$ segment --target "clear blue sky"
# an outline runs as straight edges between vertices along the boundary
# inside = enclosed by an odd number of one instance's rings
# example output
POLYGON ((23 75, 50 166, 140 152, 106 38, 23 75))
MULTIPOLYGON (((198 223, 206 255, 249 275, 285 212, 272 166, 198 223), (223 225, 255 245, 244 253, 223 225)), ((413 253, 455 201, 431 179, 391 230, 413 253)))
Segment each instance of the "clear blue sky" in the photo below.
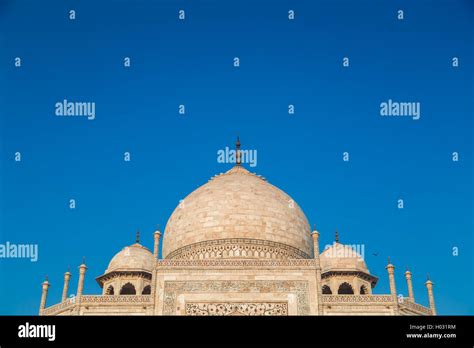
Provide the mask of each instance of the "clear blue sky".
POLYGON ((39 261, 0 259, 0 314, 37 314, 44 276, 48 273, 51 284, 48 306, 60 300, 63 276, 69 264, 73 272, 70 293, 76 292, 78 267, 84 255, 88 264, 85 293, 101 293, 94 278, 102 274, 114 254, 134 241, 136 228, 141 229, 143 244, 152 249, 152 234, 157 224, 164 226, 179 200, 217 173, 226 171, 231 165, 217 163, 217 150, 233 145, 238 134, 244 148, 258 149, 258 166, 252 169, 292 196, 321 233, 321 247, 332 242, 336 227, 343 243, 364 244, 369 268, 380 279, 374 293, 389 293, 385 266, 389 255, 396 267, 397 292, 407 294, 403 273, 407 264, 412 269, 416 302, 428 304, 424 280, 431 273, 439 314, 473 314, 473 173, 472 166, 473 66, 473 3, 469 1, 208 1, 5 1, 0 1, 0 243, 38 243, 39 261), (408 118, 384 118, 379 115, 379 103, 389 100, 421 102, 421 118, 417 122, 408 118), (96 120, 55 117, 54 103, 64 100, 96 102, 96 120), (124 56, 132 57, 132 67, 126 70, 122 65, 124 56), (296 10, 296 21, 287 21, 287 10, 296 10), (178 9, 186 9, 186 21, 177 20, 178 9), (186 116, 178 115, 178 104, 186 104, 186 116), (123 152, 131 151, 132 162, 123 162, 123 152), (68 10, 76 9, 76 21, 68 20, 68 10), (22 57, 22 68, 14 68, 14 57, 22 57), (287 115, 288 104, 295 104, 296 115, 287 115), (233 68, 232 59, 240 56, 241 68, 233 68), (398 21, 396 10, 405 10, 405 20, 398 21), (341 67, 344 56, 350 57, 350 68, 341 67), (451 67, 452 56, 459 57, 460 67, 451 67), (342 162, 343 151, 350 152, 350 163, 342 162), (68 201, 76 198, 77 209, 69 210, 68 201), (450 160, 453 151, 460 153, 460 162, 450 160), (13 160, 17 150, 23 155, 20 164, 13 160), (405 209, 397 209, 398 198, 404 199, 405 209), (452 247, 459 247, 459 256, 452 256, 452 247))

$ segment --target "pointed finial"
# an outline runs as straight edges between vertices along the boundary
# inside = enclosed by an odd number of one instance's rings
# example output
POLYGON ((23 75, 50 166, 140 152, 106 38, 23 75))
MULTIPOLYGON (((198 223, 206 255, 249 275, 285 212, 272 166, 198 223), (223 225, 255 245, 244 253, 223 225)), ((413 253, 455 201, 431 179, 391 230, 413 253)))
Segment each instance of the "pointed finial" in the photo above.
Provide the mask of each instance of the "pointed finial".
POLYGON ((49 279, 47 273, 45 276, 45 282, 48 282, 49 279))
POLYGON ((388 258, 388 264, 391 264, 391 260, 389 255, 388 258))
POLYGON ((316 231, 316 224, 313 224, 313 231, 316 231))
POLYGON ((406 272, 410 272, 409 269, 408 264, 406 267, 406 272))
POLYGON ((68 267, 67 272, 70 273, 70 265, 68 265, 68 267))
POLYGON ((237 137, 236 146, 236 165, 239 166, 241 165, 240 150, 241 145, 239 136, 237 137))
POLYGON ((86 265, 85 264, 85 256, 83 256, 83 259, 82 264, 86 265))
POLYGON ((427 281, 430 281, 430 276, 428 272, 427 275, 427 281))
POLYGON ((137 228, 136 237, 136 243, 139 243, 140 241, 140 233, 138 229, 137 228))
POLYGON ((335 242, 338 243, 339 243, 339 234, 337 229, 336 228, 335 235, 335 242))

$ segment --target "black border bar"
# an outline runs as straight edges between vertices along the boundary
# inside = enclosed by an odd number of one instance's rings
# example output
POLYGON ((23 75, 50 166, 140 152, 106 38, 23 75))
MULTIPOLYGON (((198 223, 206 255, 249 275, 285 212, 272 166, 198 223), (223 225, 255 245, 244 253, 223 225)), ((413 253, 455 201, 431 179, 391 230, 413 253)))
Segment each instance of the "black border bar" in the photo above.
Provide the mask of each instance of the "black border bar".
POLYGON ((284 344, 289 346, 302 345, 379 345, 383 344, 394 345, 452 345, 474 346, 474 316, 394 317, 366 316, 344 316, 332 317, 328 316, 282 317, 190 317, 168 316, 127 317, 95 316, 48 317, 26 316, 0 316, 0 344, 2 348, 13 346, 84 345, 116 345, 127 344, 133 347, 141 345, 170 346, 183 345, 220 345, 235 344, 245 346, 249 344, 266 345, 284 344), (50 342, 47 338, 19 337, 19 327, 26 324, 33 325, 55 325, 55 340, 50 342), (420 334, 423 337, 407 337, 407 335, 420 334), (434 337, 442 334, 441 338, 434 337))

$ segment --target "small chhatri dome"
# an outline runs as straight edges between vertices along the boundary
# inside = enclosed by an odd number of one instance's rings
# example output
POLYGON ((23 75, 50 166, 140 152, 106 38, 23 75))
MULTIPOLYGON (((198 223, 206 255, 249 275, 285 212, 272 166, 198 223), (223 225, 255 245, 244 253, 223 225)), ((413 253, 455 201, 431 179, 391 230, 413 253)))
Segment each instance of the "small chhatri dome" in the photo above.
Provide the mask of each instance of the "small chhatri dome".
POLYGON ((322 252, 320 256, 320 260, 322 272, 335 271, 358 271, 370 274, 367 267, 365 262, 360 254, 356 252, 356 250, 350 246, 346 245, 336 242, 331 246, 327 248, 322 252))
POLYGON ((105 273, 108 273, 116 271, 141 271, 152 272, 154 265, 154 259, 153 255, 150 250, 138 243, 133 244, 133 245, 125 247, 112 258, 105 273))

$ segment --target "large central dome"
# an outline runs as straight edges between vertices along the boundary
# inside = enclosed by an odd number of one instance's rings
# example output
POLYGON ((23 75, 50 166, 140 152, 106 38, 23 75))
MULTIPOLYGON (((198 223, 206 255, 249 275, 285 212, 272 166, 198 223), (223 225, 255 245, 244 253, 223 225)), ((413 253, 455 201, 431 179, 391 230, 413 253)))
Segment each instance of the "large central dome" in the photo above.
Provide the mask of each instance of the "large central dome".
POLYGON ((188 195, 174 211, 167 224, 163 239, 163 257, 185 259, 232 258, 312 258, 312 242, 309 225, 306 216, 296 203, 285 193, 259 176, 251 173, 240 165, 237 165, 225 173, 214 177, 207 183, 188 195))

